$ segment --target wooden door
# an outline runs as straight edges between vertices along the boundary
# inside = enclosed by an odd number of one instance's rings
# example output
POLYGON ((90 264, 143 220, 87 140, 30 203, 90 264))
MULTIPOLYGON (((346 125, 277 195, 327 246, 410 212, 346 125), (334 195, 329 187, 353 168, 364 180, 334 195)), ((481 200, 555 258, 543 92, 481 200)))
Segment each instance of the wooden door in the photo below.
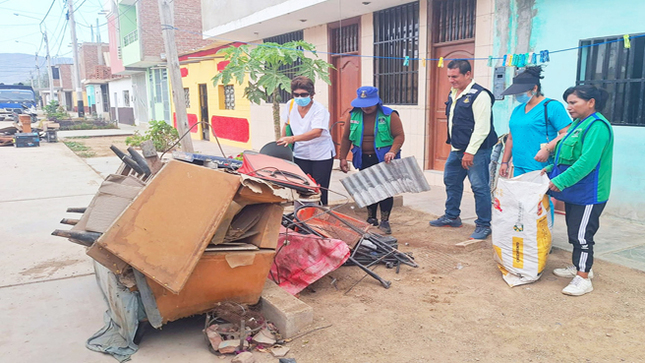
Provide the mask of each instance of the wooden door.
MULTIPOLYGON (((331 118, 330 123, 330 131, 336 150, 337 158, 339 158, 340 144, 344 128, 348 127, 349 115, 352 109, 351 101, 356 98, 356 91, 361 85, 360 62, 360 18, 356 18, 329 24, 329 48, 332 54, 330 62, 334 67, 329 74, 331 80, 329 108, 331 118)), ((351 159, 351 153, 342 156, 351 159)))
MULTIPOLYGON (((430 47, 434 59, 442 57, 446 60, 445 65, 449 64, 449 59, 474 58, 476 0, 432 0, 432 30, 430 47)), ((444 170, 444 166, 450 151, 450 145, 446 144, 447 134, 447 118, 445 114, 445 103, 449 95, 450 87, 447 77, 447 68, 437 68, 434 62, 429 83, 430 91, 428 95, 428 103, 430 107, 430 116, 428 120, 426 142, 427 157, 426 167, 435 170, 444 170)), ((472 60, 470 65, 474 68, 472 60)))
MULTIPOLYGON (((433 73, 433 91, 429 95, 429 102, 432 106, 432 116, 429 120, 430 124, 428 129, 427 142, 429 146, 428 151, 429 168, 436 170, 444 170, 444 165, 450 152, 450 145, 446 144, 447 136, 447 130, 446 103, 451 87, 447 78, 447 67, 441 68, 435 67, 433 73)), ((446 58, 473 58, 474 52, 474 42, 469 42, 459 44, 436 47, 434 51, 435 58, 443 57, 446 58)))
POLYGON ((352 108, 351 101, 356 98, 356 90, 361 86, 360 79, 360 57, 342 56, 334 59, 333 63, 335 70, 332 96, 331 101, 332 105, 331 110, 330 131, 336 147, 336 152, 338 155, 340 148, 340 142, 343 133, 344 127, 348 127, 349 115, 352 108))
POLYGON ((207 84, 199 84, 199 92, 200 114, 200 121, 204 123, 201 124, 202 134, 202 140, 210 140, 210 135, 208 103, 207 88, 207 84))

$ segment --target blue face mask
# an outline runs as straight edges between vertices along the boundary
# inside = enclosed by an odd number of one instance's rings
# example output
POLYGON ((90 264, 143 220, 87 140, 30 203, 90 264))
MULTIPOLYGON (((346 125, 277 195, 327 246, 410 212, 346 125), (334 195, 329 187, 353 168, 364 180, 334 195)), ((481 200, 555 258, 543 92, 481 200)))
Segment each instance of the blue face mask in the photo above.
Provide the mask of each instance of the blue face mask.
POLYGON ((296 97, 294 98, 295 102, 298 106, 306 107, 311 101, 310 95, 306 97, 296 97))
POLYGON ((528 103, 532 97, 532 96, 526 93, 522 93, 520 94, 514 95, 515 100, 520 103, 528 103))

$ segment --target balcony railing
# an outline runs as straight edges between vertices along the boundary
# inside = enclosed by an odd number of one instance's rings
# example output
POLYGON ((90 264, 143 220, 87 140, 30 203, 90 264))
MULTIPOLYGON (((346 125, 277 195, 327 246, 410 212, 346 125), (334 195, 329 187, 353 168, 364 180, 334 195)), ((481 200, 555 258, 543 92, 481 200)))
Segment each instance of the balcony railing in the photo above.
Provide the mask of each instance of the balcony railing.
POLYGON ((137 30, 134 30, 123 37, 123 45, 124 47, 137 41, 138 39, 138 34, 137 30))

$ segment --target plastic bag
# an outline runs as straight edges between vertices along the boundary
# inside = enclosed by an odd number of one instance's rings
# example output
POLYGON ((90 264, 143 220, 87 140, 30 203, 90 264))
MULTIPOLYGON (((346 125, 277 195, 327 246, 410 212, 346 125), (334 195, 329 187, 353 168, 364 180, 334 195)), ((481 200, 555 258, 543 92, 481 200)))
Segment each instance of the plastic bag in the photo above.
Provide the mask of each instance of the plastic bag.
POLYGON ((545 175, 540 175, 540 171, 535 171, 510 179, 500 178, 494 193, 492 217, 492 239, 496 261, 505 281, 512 287, 533 282, 539 279, 544 268, 551 248, 552 238, 550 227, 551 218, 549 198, 544 194, 548 191, 549 178, 545 175))

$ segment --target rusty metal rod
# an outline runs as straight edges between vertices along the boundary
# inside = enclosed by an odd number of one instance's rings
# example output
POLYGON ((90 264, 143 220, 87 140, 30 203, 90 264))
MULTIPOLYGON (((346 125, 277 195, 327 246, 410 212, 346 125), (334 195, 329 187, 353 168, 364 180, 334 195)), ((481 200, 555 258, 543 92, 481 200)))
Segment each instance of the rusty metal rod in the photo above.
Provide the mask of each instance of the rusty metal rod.
POLYGON ((61 224, 76 225, 79 221, 79 219, 67 218, 63 218, 60 222, 61 224))
POLYGON ((71 213, 85 213, 85 212, 87 208, 85 207, 69 207, 66 212, 71 213))

